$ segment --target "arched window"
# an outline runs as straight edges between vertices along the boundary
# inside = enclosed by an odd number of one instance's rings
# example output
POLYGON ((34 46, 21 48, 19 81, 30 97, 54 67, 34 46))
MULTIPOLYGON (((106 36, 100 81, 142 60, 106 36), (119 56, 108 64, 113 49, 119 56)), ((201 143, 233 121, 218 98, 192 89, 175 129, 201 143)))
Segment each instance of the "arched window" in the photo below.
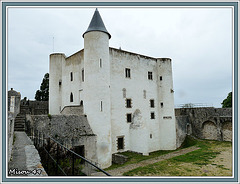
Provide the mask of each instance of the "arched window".
POLYGON ((73 94, 71 92, 70 97, 70 102, 73 102, 73 94))

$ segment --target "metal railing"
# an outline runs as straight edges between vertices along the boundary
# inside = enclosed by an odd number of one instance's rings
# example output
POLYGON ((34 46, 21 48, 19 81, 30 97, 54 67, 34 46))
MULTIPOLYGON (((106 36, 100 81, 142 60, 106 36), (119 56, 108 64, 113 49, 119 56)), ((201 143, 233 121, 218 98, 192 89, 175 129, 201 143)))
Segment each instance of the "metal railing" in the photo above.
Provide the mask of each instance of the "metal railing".
POLYGON ((108 176, 112 176, 111 175, 99 167, 97 163, 86 158, 79 154, 74 151, 74 147, 70 149, 65 146, 57 140, 51 137, 45 137, 45 134, 39 131, 35 130, 31 130, 31 135, 29 136, 32 140, 35 146, 38 150, 41 157, 41 161, 45 169, 49 176, 83 176, 90 175, 95 172, 101 172, 108 176))
POLYGON ((208 107, 213 107, 213 104, 201 103, 188 103, 186 104, 181 104, 175 105, 175 108, 193 108, 208 107))

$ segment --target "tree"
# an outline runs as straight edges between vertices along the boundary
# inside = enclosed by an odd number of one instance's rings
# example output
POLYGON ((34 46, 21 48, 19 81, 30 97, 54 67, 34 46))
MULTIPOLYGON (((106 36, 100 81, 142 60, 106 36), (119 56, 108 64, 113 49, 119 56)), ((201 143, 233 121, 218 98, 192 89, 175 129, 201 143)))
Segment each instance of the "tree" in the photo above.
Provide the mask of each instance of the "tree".
POLYGON ((232 92, 230 92, 227 97, 228 98, 224 99, 222 103, 220 104, 222 104, 222 108, 228 108, 232 107, 232 92))
POLYGON ((35 95, 35 99, 38 101, 48 101, 49 99, 49 73, 47 73, 45 74, 40 87, 40 90, 37 90, 35 95))

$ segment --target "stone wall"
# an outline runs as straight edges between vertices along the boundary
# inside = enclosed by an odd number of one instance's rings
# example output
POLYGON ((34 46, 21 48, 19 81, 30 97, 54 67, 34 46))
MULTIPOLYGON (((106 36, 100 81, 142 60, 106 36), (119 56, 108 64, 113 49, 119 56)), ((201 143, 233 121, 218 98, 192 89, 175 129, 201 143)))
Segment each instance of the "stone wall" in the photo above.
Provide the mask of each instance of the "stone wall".
POLYGON ((177 123, 178 129, 177 127, 178 137, 179 138, 177 138, 179 142, 180 143, 182 139, 181 139, 184 135, 182 134, 186 134, 187 130, 188 129, 191 135, 201 139, 207 139, 223 141, 232 141, 232 108, 220 108, 206 107, 204 108, 185 108, 175 109, 176 119, 180 121, 177 121, 177 123), (189 118, 182 120, 181 119, 182 115, 183 116, 187 116, 189 118), (184 126, 185 124, 185 130, 182 131, 182 130, 181 126, 184 130, 184 126))
POLYGON ((83 104, 82 106, 78 105, 80 106, 65 106, 61 112, 62 115, 83 115, 83 104))
POLYGON ((94 135, 92 130, 88 123, 86 116, 68 115, 54 115, 50 116, 46 115, 26 115, 26 118, 28 130, 28 134, 34 135, 34 130, 38 130, 41 136, 47 137, 50 136, 61 143, 68 148, 71 148, 79 146, 84 146, 84 157, 92 161, 97 162, 96 151, 96 135, 94 135))
POLYGON ((15 119, 17 115, 20 111, 20 102, 21 96, 20 92, 14 91, 12 87, 11 90, 8 91, 8 161, 10 161, 13 146, 14 136, 14 125, 15 119))
POLYGON ((176 143, 177 148, 181 146, 181 145, 185 139, 186 135, 188 134, 187 130, 187 126, 191 126, 189 125, 189 121, 188 116, 184 115, 185 116, 176 116, 176 134, 177 138, 176 143))
POLYGON ((49 110, 48 112, 48 101, 33 101, 24 99, 22 100, 21 101, 21 105, 20 110, 21 114, 26 114, 37 115, 48 114, 49 110))
POLYGON ((126 161, 127 163, 128 157, 120 154, 115 153, 115 154, 112 155, 112 162, 118 164, 124 164, 126 161))

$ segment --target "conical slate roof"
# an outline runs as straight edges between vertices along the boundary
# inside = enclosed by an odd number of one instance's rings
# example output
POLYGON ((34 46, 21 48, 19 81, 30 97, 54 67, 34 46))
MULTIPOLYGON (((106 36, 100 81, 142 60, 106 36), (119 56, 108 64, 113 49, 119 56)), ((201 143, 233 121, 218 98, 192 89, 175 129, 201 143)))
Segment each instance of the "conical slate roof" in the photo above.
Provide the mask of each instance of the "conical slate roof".
POLYGON ((86 32, 96 31, 100 31, 108 34, 109 36, 109 40, 111 37, 111 36, 108 32, 104 24, 97 8, 96 8, 95 12, 90 23, 88 28, 83 35, 84 38, 84 34, 88 33, 86 32))

